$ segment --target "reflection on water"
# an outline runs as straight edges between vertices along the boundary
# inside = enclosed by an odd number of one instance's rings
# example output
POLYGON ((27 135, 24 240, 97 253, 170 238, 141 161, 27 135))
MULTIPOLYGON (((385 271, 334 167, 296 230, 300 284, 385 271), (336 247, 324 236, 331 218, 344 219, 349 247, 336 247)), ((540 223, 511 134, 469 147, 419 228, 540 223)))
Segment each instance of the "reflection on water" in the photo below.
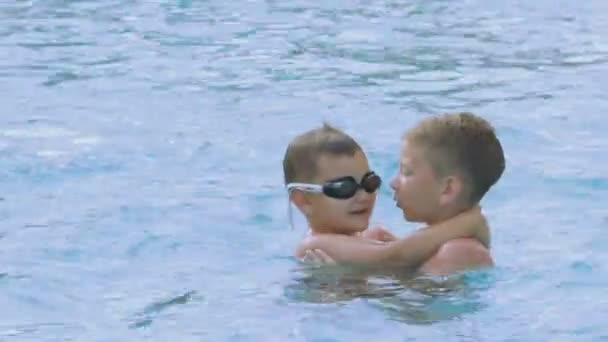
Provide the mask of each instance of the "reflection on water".
POLYGON ((321 267, 301 266, 294 271, 294 282, 287 287, 286 295, 291 299, 295 301, 302 301, 316 303, 326 303, 345 302, 360 297, 368 298, 373 297, 392 296, 401 289, 401 285, 397 282, 393 280, 380 278, 372 279, 366 274, 365 270, 344 266, 327 266, 321 267))
POLYGON ((383 311, 389 319, 414 324, 427 324, 459 318, 464 315, 477 312, 485 307, 481 297, 482 292, 491 287, 493 282, 491 270, 470 271, 465 273, 437 277, 401 274, 371 274, 365 270, 344 266, 332 266, 314 267, 301 265, 293 271, 294 275, 292 281, 285 289, 285 296, 291 301, 324 304, 344 303, 355 300, 364 300, 371 308, 383 311))

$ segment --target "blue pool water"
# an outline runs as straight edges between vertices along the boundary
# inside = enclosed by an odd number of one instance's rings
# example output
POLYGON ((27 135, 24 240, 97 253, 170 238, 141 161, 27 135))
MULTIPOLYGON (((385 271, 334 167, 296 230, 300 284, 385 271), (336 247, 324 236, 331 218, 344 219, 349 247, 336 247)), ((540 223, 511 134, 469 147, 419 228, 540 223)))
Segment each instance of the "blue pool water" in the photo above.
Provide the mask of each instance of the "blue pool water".
MULTIPOLYGON (((31 0, 0 3, 0 253, 0 341, 604 341, 608 340, 608 231, 608 26, 606 1, 353 1, 205 1, 31 0), (494 271, 472 273, 453 286, 421 289, 378 277, 365 286, 331 274, 320 274, 301 268, 290 256, 304 229, 300 217, 295 231, 289 230, 280 161, 289 138, 326 120, 348 131, 365 146, 372 164, 386 180, 396 172, 400 133, 430 113, 461 110, 475 111, 494 123, 507 153, 507 171, 482 204, 493 228, 494 271)), ((383 187, 373 219, 404 235, 417 227, 404 221, 391 200, 390 188, 383 187)))

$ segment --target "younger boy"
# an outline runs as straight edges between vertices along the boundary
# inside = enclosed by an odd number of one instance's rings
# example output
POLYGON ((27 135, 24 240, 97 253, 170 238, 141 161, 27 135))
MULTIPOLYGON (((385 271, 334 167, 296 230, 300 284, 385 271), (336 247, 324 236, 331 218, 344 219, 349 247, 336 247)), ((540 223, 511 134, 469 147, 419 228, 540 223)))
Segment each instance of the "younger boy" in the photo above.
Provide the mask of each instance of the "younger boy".
POLYGON ((453 239, 474 237, 483 238, 483 232, 487 227, 478 207, 472 207, 468 210, 436 224, 433 228, 420 230, 405 238, 381 243, 365 237, 374 235, 373 232, 366 232, 375 203, 377 190, 381 184, 381 178, 370 169, 366 155, 358 143, 341 131, 326 124, 321 128, 312 130, 296 137, 289 145, 286 151, 283 163, 285 181, 291 202, 305 215, 310 230, 309 235, 297 246, 295 254, 298 258, 302 258, 307 250, 322 249, 335 261, 352 263, 369 266, 383 266, 416 269, 432 256, 443 244, 453 239))

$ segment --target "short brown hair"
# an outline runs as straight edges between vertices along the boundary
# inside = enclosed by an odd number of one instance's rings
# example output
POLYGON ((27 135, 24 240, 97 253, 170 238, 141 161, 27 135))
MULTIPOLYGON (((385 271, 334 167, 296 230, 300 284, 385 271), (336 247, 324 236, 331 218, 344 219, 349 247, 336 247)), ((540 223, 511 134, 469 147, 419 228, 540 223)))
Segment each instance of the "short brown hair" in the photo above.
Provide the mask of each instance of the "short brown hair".
POLYGON ((404 135, 407 141, 426 149, 430 163, 438 176, 446 176, 452 173, 460 173, 469 187, 466 195, 469 202, 474 203, 480 201, 489 189, 500 179, 505 168, 505 159, 502 146, 495 133, 494 129, 488 121, 472 113, 465 112, 442 114, 425 119, 404 135))
POLYGON ((295 137, 287 147, 283 161, 284 180, 286 184, 293 182, 310 182, 316 175, 318 171, 318 162, 322 155, 328 154, 338 156, 345 155, 352 156, 357 152, 363 150, 360 146, 352 137, 340 130, 324 122, 322 127, 308 131, 295 137))

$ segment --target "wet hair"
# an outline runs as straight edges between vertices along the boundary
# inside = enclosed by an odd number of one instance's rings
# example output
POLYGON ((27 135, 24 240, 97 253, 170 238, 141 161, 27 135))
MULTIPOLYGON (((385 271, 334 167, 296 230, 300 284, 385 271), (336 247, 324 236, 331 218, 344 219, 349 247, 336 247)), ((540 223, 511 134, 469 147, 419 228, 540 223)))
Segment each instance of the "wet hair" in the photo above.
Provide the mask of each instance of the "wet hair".
POLYGON ((284 180, 286 184, 293 182, 311 182, 317 174, 318 170, 318 163, 321 157, 325 155, 338 156, 354 156, 357 151, 363 151, 361 147, 352 137, 340 130, 324 122, 322 127, 311 130, 297 136, 288 144, 283 161, 284 180))
POLYGON ((433 169, 437 176, 442 177, 454 174, 458 174, 463 177, 466 185, 465 196, 469 203, 478 203, 487 192, 501 177, 505 168, 505 159, 502 146, 496 135, 495 130, 488 121, 472 113, 471 112, 440 114, 423 120, 412 129, 405 133, 404 138, 410 143, 423 148, 433 169))

